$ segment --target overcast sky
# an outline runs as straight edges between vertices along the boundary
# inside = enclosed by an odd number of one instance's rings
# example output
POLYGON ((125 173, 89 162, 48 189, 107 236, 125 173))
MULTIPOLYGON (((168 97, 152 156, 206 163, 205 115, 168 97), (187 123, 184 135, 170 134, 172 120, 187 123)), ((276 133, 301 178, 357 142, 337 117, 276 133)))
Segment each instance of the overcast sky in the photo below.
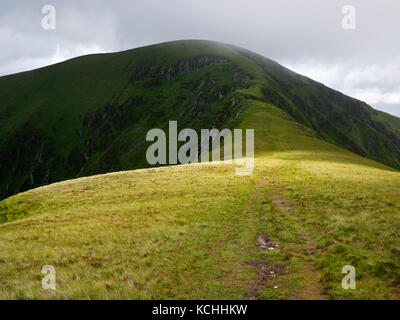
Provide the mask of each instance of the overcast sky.
POLYGON ((400 116, 400 0, 274 0, 122 0, 118 1, 88 0, 0 0, 0 76, 32 69, 90 53, 118 51, 155 43, 180 39, 206 39, 235 44, 257 52, 301 73, 349 95, 365 101, 376 108, 400 116), (42 26, 42 7, 51 4, 56 10, 56 30, 45 30, 42 26), (345 4, 355 7, 355 29, 343 29, 343 17, 348 26, 353 24, 349 12, 341 12, 345 4))

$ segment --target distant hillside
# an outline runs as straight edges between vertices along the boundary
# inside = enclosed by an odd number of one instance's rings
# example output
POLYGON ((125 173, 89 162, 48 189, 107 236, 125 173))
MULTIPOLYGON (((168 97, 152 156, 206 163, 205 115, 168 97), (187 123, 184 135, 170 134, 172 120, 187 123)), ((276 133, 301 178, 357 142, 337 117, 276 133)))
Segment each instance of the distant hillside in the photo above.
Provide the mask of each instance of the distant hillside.
POLYGON ((84 56, 44 68, 0 78, 0 199, 19 192, 50 183, 87 175, 147 167, 145 159, 146 142, 145 135, 148 130, 155 127, 166 128, 169 120, 177 120, 180 128, 189 127, 194 129, 232 127, 238 124, 238 117, 250 107, 249 99, 270 103, 285 111, 297 121, 311 129, 313 133, 322 139, 395 168, 400 168, 400 119, 375 110, 365 104, 288 70, 275 62, 243 49, 220 43, 193 40, 170 42, 117 53, 84 56))

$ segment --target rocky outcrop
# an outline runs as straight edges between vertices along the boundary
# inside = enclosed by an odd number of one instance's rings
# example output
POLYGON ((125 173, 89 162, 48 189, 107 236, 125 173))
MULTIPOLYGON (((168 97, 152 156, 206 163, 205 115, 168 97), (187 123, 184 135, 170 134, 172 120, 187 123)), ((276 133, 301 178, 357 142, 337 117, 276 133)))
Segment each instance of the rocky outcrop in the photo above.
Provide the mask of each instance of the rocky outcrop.
POLYGON ((140 65, 136 65, 132 70, 132 75, 131 80, 142 80, 147 79, 151 77, 155 77, 160 80, 164 80, 169 81, 176 79, 177 76, 184 74, 189 74, 193 72, 198 71, 205 68, 217 64, 226 63, 229 61, 225 58, 216 56, 199 56, 191 59, 181 60, 173 64, 166 64, 157 62, 150 64, 140 65))
POLYGON ((1 184, 0 197, 4 198, 15 193, 21 192, 37 186, 43 185, 49 183, 50 165, 47 160, 54 156, 51 144, 45 134, 28 122, 25 124, 2 145, 0 152, 0 170, 1 184))

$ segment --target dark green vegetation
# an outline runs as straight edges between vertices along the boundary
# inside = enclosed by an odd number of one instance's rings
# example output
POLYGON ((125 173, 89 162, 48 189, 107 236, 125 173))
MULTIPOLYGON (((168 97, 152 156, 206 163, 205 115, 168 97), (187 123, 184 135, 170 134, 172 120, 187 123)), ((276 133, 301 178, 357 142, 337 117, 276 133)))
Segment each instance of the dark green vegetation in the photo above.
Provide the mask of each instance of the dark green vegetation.
POLYGON ((149 129, 157 127, 167 129, 168 120, 177 120, 180 128, 189 127, 193 128, 232 127, 238 123, 237 119, 249 106, 248 98, 268 102, 284 110, 296 120, 312 129, 317 136, 327 141, 396 168, 400 168, 400 119, 375 110, 365 104, 292 72, 272 61, 240 48, 206 41, 178 41, 116 53, 85 56, 40 69, 0 78, 0 198, 45 184, 81 176, 146 167, 145 152, 148 145, 145 141, 145 134, 149 129))

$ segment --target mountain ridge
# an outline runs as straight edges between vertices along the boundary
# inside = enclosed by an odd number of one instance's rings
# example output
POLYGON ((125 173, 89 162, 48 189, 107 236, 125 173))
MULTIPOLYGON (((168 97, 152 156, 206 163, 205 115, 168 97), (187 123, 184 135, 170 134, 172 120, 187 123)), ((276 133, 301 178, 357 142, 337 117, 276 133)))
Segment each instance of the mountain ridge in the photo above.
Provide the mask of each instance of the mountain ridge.
POLYGON ((178 120, 178 125, 194 128, 234 127, 240 114, 249 108, 249 98, 273 104, 285 111, 297 121, 313 130, 319 138, 398 169, 400 165, 400 119, 377 111, 362 102, 344 95, 317 82, 293 72, 273 61, 245 49, 226 44, 201 40, 183 40, 158 44, 114 53, 87 55, 42 68, 0 78, 0 190, 0 199, 41 185, 87 175, 148 167, 144 157, 147 144, 144 140, 145 134, 151 128, 158 127, 165 128, 168 120, 178 120))

